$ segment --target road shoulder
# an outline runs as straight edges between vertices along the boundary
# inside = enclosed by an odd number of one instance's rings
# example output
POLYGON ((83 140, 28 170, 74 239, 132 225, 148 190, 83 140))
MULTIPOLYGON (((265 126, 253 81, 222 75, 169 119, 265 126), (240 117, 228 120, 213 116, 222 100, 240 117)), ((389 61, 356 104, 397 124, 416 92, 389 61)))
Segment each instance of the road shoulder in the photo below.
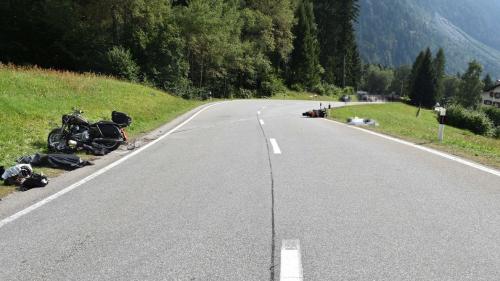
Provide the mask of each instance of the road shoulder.
POLYGON ((173 120, 150 132, 137 137, 131 145, 132 149, 126 145, 122 146, 117 150, 93 161, 94 165, 85 167, 69 172, 64 172, 59 176, 50 179, 49 185, 43 188, 32 189, 26 192, 15 192, 1 199, 0 204, 0 219, 4 219, 50 196, 95 173, 139 149, 145 145, 157 139, 181 124, 199 112, 210 106, 217 104, 216 102, 199 106, 181 115, 173 120))

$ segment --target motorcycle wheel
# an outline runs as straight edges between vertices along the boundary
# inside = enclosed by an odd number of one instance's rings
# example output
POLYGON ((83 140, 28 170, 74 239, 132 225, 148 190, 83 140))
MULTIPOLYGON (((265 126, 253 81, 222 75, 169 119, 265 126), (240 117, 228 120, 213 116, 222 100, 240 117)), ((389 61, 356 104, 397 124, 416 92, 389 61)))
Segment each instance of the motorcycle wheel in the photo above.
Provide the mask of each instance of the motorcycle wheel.
POLYGON ((119 142, 98 142, 98 144, 108 151, 110 152, 115 150, 122 144, 119 142))
POLYGON ((61 151, 67 148, 66 141, 64 138, 64 136, 61 128, 56 128, 58 129, 54 129, 49 133, 47 141, 49 151, 61 151))

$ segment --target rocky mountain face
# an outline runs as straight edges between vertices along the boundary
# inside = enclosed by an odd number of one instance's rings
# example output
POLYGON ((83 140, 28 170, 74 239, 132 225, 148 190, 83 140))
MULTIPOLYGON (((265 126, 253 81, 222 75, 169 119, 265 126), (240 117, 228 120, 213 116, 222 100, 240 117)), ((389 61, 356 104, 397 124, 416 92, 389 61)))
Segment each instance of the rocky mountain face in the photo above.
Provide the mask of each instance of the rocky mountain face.
POLYGON ((492 76, 500 78, 500 0, 360 0, 361 8, 359 22, 357 26, 357 33, 361 54, 365 62, 394 66, 412 63, 419 51, 429 46, 434 52, 440 47, 444 48, 447 58, 447 73, 463 72, 467 67, 467 63, 473 59, 477 59, 492 76))

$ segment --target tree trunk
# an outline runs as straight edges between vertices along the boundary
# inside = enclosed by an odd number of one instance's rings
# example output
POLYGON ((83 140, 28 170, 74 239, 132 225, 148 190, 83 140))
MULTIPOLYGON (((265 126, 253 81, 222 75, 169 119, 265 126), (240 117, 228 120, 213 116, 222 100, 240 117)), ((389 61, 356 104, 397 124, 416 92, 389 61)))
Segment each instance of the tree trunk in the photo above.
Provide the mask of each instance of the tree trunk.
POLYGON ((203 54, 201 55, 200 72, 200 76, 199 87, 201 88, 203 84, 203 79, 204 65, 204 61, 203 54))

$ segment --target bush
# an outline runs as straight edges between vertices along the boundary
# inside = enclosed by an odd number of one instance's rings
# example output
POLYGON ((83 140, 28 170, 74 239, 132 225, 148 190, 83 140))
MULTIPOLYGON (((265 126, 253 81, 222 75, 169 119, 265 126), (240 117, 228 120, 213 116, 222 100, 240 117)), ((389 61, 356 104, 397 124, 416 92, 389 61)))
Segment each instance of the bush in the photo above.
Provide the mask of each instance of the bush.
POLYGON ((313 92, 323 96, 329 96, 331 97, 338 96, 342 95, 343 91, 342 89, 332 84, 326 83, 322 83, 313 87, 311 90, 313 92))
POLYGON ((183 81, 174 86, 167 88, 167 90, 180 97, 184 99, 206 100, 211 97, 210 96, 210 92, 208 89, 201 87, 203 88, 196 87, 192 85, 193 84, 188 81, 183 81))
POLYGON ((314 85, 312 88, 308 89, 304 89, 303 85, 298 84, 294 84, 290 86, 291 90, 299 92, 304 92, 302 91, 308 90, 311 92, 322 96, 339 97, 343 95, 354 95, 354 88, 352 87, 340 88, 334 85, 335 84, 330 84, 325 82, 321 82, 321 83, 314 85))
POLYGON ((308 89, 313 93, 324 96, 326 95, 326 90, 323 84, 322 83, 314 85, 311 89, 308 89))
POLYGON ((490 107, 483 107, 482 110, 494 124, 496 127, 500 126, 500 108, 490 107))
POLYGON ((260 97, 271 97, 271 96, 279 93, 283 93, 287 90, 282 80, 272 75, 268 81, 263 81, 261 84, 261 88, 259 92, 260 97))
POLYGON ((292 84, 290 87, 291 90, 293 91, 300 92, 304 92, 304 88, 301 84, 295 83, 297 84, 292 84))
POLYGON ((239 88, 239 91, 236 91, 235 95, 234 96, 235 98, 244 99, 249 99, 255 96, 255 91, 253 90, 248 89, 244 88, 239 88))
POLYGON ((325 93, 324 95, 333 97, 336 96, 341 96, 343 91, 342 89, 338 87, 333 84, 324 83, 325 93))
POLYGON ((106 61, 108 70, 112 75, 135 82, 139 80, 138 79, 140 68, 133 59, 130 51, 120 46, 115 46, 106 53, 106 61))
POLYGON ((345 87, 342 91, 342 95, 348 95, 350 96, 355 95, 355 92, 353 87, 347 86, 349 87, 345 87))
POLYGON ((488 136, 493 136, 495 128, 493 122, 488 118, 486 114, 480 111, 468 110, 458 105, 451 105, 447 110, 446 123, 452 126, 469 130, 476 134, 488 136))

